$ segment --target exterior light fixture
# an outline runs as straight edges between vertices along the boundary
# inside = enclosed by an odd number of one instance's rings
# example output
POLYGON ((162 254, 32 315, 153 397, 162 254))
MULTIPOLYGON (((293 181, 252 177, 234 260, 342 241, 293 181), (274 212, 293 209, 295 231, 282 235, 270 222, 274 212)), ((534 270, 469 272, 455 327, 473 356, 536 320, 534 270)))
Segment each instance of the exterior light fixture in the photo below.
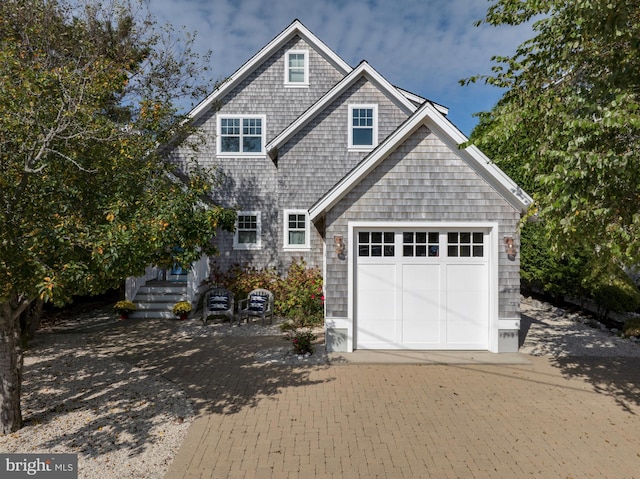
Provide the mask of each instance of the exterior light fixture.
POLYGON ((510 260, 514 260, 516 256, 517 252, 516 246, 515 244, 515 240, 513 236, 505 236, 504 238, 504 242, 505 252, 507 256, 510 260))
POLYGON ((344 256, 344 252, 345 248, 343 237, 342 235, 335 235, 334 238, 334 245, 335 251, 337 256, 340 257, 344 256))

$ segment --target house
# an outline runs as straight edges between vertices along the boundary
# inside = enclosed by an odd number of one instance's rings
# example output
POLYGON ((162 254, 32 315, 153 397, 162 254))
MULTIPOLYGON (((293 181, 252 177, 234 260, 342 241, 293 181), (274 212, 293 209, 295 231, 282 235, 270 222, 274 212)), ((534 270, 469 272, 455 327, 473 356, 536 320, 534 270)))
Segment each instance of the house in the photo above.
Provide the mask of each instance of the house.
MULTIPOLYGON (((215 239, 222 254, 214 260, 220 268, 240 263, 285 269, 295 255, 324 272, 326 337, 329 350, 348 351, 355 349, 487 350, 495 352, 517 352, 519 321, 519 262, 514 243, 520 219, 533 200, 474 146, 459 148, 467 139, 447 118, 447 108, 391 84, 366 61, 352 68, 297 19, 233 74, 190 113, 194 123, 203 130, 208 143, 197 153, 200 164, 219 168, 224 178, 214 200, 239 212, 236 234, 222 232, 215 239)), ((204 274, 209 261, 205 258, 188 280, 196 284, 204 274)), ((177 162, 186 154, 178 148, 173 153, 177 162)))

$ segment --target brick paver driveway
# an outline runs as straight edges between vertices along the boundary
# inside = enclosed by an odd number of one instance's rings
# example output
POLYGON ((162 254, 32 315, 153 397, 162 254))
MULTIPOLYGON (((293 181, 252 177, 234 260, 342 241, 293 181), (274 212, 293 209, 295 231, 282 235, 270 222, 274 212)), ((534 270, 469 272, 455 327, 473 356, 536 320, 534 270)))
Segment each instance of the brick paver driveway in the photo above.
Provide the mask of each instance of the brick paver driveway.
POLYGON ((187 338, 166 342, 166 335, 149 333, 132 347, 130 336, 118 354, 181 384, 194 400, 198 414, 166 477, 170 479, 221 478, 523 478, 640 478, 640 359, 527 357, 531 365, 484 365, 348 364, 299 367, 255 362, 254 352, 283 344, 280 337, 187 338))

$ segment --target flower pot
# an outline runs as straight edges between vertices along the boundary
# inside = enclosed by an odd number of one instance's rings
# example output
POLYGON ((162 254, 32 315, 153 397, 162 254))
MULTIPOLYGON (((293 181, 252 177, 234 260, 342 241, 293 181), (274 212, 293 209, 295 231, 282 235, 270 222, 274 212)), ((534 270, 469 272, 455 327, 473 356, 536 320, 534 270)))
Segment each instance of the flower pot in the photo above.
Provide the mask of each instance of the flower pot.
POLYGON ((182 320, 186 320, 188 316, 188 313, 183 313, 179 315, 179 319, 182 320))
POLYGON ((129 315, 129 313, 127 312, 121 312, 120 315, 120 319, 123 320, 128 319, 129 315))

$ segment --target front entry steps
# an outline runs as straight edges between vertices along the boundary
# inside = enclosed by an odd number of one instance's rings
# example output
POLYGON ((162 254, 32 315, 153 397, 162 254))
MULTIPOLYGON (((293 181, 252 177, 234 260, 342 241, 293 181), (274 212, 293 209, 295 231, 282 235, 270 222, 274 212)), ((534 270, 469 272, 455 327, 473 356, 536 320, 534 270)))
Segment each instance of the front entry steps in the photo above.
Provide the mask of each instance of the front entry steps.
POLYGON ((128 316, 132 318, 159 318, 176 319, 172 311, 174 305, 180 301, 186 300, 187 296, 187 284, 183 281, 150 281, 144 286, 140 288, 133 301, 137 305, 137 310, 128 316))

